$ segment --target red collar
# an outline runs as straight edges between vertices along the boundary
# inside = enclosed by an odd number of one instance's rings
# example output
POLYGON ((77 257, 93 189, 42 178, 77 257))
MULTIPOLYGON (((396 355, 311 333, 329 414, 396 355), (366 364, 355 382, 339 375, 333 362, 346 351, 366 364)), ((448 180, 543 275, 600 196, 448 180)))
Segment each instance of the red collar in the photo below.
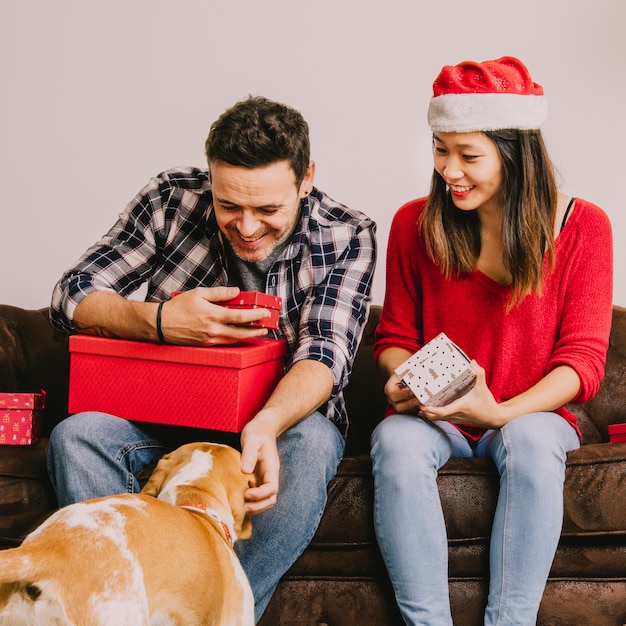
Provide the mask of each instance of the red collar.
POLYGON ((233 546, 233 542, 231 533, 227 525, 218 517, 216 513, 209 508, 201 504, 193 503, 189 504, 180 504, 177 506, 190 510, 194 510, 205 514, 210 517, 218 523, 221 527, 224 534, 225 538, 229 545, 233 546))

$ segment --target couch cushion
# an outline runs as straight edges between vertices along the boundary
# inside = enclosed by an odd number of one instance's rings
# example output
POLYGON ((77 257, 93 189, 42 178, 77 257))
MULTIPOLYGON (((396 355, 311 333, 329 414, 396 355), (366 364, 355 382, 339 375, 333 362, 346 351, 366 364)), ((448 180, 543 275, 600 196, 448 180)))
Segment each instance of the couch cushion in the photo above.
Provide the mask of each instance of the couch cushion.
POLYGON ((609 536, 626 536, 626 511, 624 497, 626 490, 626 442, 613 444, 609 443, 583 446, 569 454, 566 472, 563 537, 580 537, 588 535, 609 536))
MULTIPOLYGON (((623 500, 612 495, 626 492, 626 443, 587 445, 569 454, 566 471, 564 519, 562 539, 553 570, 555 576, 584 576, 596 562, 600 571, 604 566, 604 575, 626 576, 626 560, 621 557, 626 547, 626 518, 623 500), (576 554, 576 559, 568 559, 566 554, 576 554)), ((327 575, 370 576, 382 567, 373 527, 373 482, 369 457, 362 455, 343 459, 336 476, 329 485, 328 504, 317 532, 309 548, 293 566, 290 575, 327 575)), ((497 499, 499 478, 494 464, 482 459, 452 459, 440 470, 438 482, 450 546, 450 572, 452 576, 477 576, 487 568, 489 537, 497 499)), ((409 533, 420 529, 407 529, 409 533)))
POLYGON ((46 439, 42 439, 39 443, 33 446, 0 446, 0 547, 17 544, 33 529, 47 517, 57 506, 55 494, 46 472, 45 457, 46 439))

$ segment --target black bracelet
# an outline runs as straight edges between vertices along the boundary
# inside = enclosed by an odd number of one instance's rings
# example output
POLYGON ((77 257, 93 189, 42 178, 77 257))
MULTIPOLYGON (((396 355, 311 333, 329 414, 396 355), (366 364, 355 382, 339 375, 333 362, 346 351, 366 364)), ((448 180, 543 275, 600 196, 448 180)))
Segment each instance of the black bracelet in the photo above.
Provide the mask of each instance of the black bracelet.
POLYGON ((161 301, 158 306, 156 320, 156 328, 160 344, 166 343, 164 336, 162 331, 161 324, 162 309, 165 301, 161 301))

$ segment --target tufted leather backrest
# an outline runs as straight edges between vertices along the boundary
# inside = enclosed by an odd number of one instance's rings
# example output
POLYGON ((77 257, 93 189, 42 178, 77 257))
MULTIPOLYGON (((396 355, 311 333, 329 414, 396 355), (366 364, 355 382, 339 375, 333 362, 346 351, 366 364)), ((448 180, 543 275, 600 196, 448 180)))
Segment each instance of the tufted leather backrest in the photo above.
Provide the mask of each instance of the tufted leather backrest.
MULTIPOLYGON (((626 308, 614 306, 612 327, 604 379, 596 396, 593 400, 583 405, 569 405, 569 409, 576 414, 583 437, 583 444, 599 443, 608 440, 607 428, 609 424, 626 422, 626 308)), ((369 452, 369 438, 372 430, 382 417, 386 404, 383 388, 384 383, 379 376, 373 363, 373 354, 374 332, 379 319, 381 310, 381 306, 372 306, 370 315, 356 359, 353 374, 345 393, 350 423, 346 454, 365 453, 369 452)))
MULTIPOLYGON (((8 305, 0 305, 0 391, 35 391, 45 389, 47 396, 47 407, 44 415, 43 430, 46 435, 55 424, 67 415, 69 360, 66 334, 51 327, 47 309, 27 310, 8 305)), ((370 316, 356 357, 351 380, 345 392, 350 424, 346 454, 367 454, 369 450, 369 438, 372 430, 383 416, 386 404, 381 377, 377 373, 373 360, 374 334, 382 308, 375 304, 371 309, 370 316)), ((596 397, 585 405, 569 407, 576 413, 586 444, 608 441, 608 424, 626 422, 626 308, 614 306, 612 327, 604 379, 596 397)))

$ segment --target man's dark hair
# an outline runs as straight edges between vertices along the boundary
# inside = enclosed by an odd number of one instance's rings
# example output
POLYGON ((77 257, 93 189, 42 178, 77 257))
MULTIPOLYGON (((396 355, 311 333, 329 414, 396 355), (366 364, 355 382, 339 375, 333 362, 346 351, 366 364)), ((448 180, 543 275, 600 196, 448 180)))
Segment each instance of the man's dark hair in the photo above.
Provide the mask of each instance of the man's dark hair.
POLYGON ((307 171, 310 159, 309 126, 299 112, 283 104, 261 97, 250 96, 225 111, 212 125, 205 146, 208 162, 221 161, 232 165, 253 168, 266 166, 279 161, 288 161, 295 173, 298 188, 307 171))

